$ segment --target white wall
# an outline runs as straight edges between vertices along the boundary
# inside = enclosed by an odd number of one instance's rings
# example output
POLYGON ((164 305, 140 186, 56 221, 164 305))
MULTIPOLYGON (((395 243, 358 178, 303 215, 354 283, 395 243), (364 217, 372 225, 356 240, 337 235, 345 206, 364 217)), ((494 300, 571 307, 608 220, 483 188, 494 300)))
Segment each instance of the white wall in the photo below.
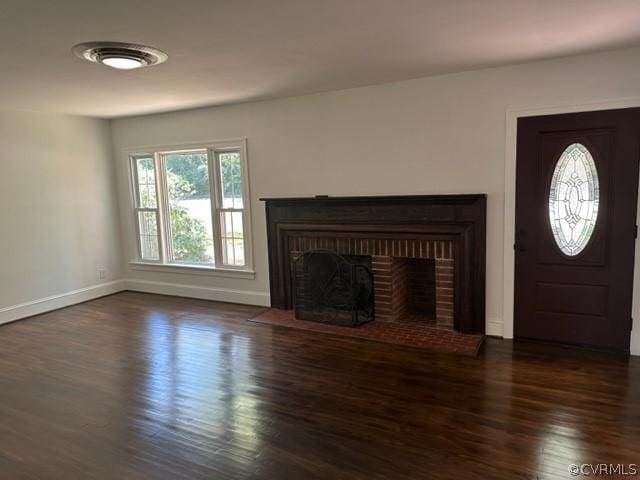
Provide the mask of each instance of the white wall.
POLYGON ((116 285, 109 283, 122 277, 122 257, 120 225, 116 194, 115 171, 112 160, 110 126, 109 121, 13 110, 0 110, 0 251, 2 255, 2 274, 0 278, 0 323, 112 291, 116 285), (99 280, 97 274, 98 267, 106 269, 107 278, 99 280))
POLYGON ((334 195, 436 193, 488 193, 487 316, 489 333, 501 333, 503 316, 503 248, 512 248, 503 242, 505 175, 505 117, 508 109, 589 103, 600 100, 640 97, 640 48, 519 65, 292 98, 115 120, 112 125, 119 185, 124 236, 128 239, 124 259, 134 259, 132 222, 123 150, 131 147, 247 137, 248 143, 257 275, 254 281, 175 274, 158 274, 127 269, 126 276, 142 285, 147 281, 197 286, 203 290, 224 288, 247 293, 255 299, 268 293, 267 261, 264 208, 257 198, 264 196, 330 194, 334 195))

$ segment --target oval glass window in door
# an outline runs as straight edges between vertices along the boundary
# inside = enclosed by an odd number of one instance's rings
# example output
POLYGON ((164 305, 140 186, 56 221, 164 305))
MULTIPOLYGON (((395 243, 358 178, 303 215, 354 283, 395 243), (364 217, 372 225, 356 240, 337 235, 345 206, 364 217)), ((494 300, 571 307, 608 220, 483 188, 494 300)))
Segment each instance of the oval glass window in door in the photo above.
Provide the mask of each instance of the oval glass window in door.
POLYGON ((598 175, 595 163, 591 154, 585 146, 579 143, 575 143, 568 146, 561 155, 556 164, 549 191, 549 216, 551 228, 556 243, 564 255, 571 256, 578 255, 587 245, 593 233, 597 221, 599 201, 599 184, 598 175))

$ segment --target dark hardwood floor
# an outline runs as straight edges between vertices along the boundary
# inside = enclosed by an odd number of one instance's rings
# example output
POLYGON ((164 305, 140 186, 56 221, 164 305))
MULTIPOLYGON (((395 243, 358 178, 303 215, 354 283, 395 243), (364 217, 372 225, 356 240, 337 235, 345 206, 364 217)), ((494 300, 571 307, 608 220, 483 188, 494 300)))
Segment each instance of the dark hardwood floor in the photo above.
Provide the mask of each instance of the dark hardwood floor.
POLYGON ((0 327, 0 479, 466 479, 569 478, 568 464, 640 464, 640 359, 533 344, 521 344, 489 339, 477 358, 433 353, 403 347, 245 322, 263 309, 251 307, 126 292, 0 327))

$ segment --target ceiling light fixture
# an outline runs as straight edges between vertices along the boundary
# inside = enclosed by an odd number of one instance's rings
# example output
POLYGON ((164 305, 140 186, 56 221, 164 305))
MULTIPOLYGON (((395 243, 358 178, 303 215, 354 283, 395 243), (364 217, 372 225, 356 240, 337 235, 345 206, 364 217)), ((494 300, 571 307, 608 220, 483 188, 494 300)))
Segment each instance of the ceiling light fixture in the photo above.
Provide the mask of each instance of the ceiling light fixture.
POLYGON ((78 57, 95 63, 99 63, 120 70, 129 70, 158 64, 167 60, 168 56, 163 52, 154 48, 140 45, 116 42, 91 42, 77 45, 73 47, 72 51, 78 57))

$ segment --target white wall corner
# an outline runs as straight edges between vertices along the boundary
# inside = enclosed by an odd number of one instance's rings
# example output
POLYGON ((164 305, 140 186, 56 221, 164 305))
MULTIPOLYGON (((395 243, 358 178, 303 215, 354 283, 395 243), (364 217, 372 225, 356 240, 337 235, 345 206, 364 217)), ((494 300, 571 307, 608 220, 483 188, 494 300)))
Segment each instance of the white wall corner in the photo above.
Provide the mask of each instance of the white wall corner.
POLYGON ((508 109, 506 113, 506 132, 504 172, 505 172, 504 197, 503 256, 503 307, 502 330, 499 335, 508 339, 513 338, 514 322, 513 318, 514 304, 514 272, 515 258, 513 248, 515 233, 515 194, 517 127, 518 112, 508 109))
POLYGON ((134 279, 128 279, 124 281, 126 290, 141 292, 183 297, 215 301, 261 306, 270 306, 270 296, 268 292, 229 289, 217 287, 205 287, 182 284, 171 283, 134 279))
POLYGON ((0 309, 0 324, 6 323, 44 313, 101 297, 119 292, 125 290, 125 282, 120 280, 99 284, 72 291, 54 295, 7 307, 0 309))
POLYGON ((490 336, 503 337, 503 320, 500 318, 487 318, 485 326, 485 334, 490 336))
POLYGON ((636 334, 634 335, 632 331, 631 341, 630 354, 636 356, 640 356, 640 335, 636 334))

